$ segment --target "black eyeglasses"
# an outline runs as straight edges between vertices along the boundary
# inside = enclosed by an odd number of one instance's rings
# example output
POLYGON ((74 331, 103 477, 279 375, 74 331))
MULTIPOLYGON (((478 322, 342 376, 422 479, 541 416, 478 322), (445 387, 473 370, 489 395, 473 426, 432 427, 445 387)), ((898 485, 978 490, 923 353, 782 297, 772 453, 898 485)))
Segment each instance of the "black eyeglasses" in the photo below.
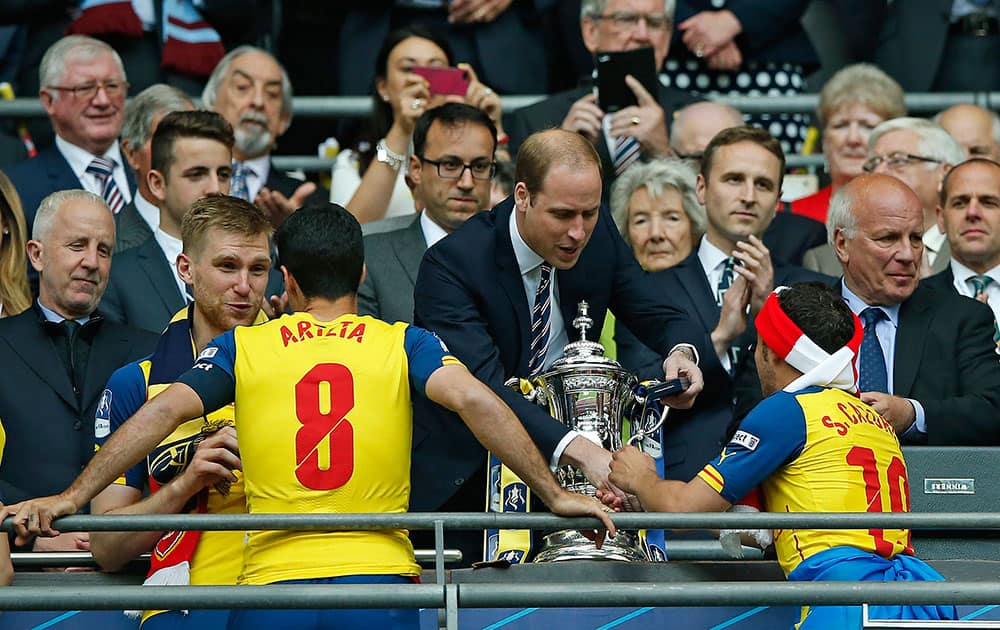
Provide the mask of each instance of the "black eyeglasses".
POLYGON ((664 31, 670 28, 672 21, 670 17, 666 14, 644 14, 633 12, 627 12, 621 11, 603 15, 591 16, 595 20, 606 20, 611 22, 616 27, 621 30, 632 30, 636 28, 640 21, 645 21, 646 26, 649 30, 660 31, 664 31))
POLYGON ((45 86, 49 89, 70 93, 76 98, 85 100, 89 100, 93 99, 102 87, 109 98, 115 98, 127 92, 130 85, 127 81, 108 81, 106 82, 90 83, 78 86, 45 86))
POLYGON ((454 180, 461 179, 466 169, 468 169, 475 180, 490 180, 494 176, 496 168, 496 163, 492 161, 484 159, 475 161, 471 163, 465 163, 456 159, 448 158, 441 160, 432 160, 419 155, 418 157, 421 161, 435 166, 439 176, 443 179, 450 179, 454 180))
POLYGON ((871 173, 875 171, 881 163, 885 162, 888 168, 892 170, 899 170, 916 162, 941 163, 943 160, 901 152, 894 152, 886 155, 874 155, 866 160, 863 165, 863 170, 867 173, 871 173))

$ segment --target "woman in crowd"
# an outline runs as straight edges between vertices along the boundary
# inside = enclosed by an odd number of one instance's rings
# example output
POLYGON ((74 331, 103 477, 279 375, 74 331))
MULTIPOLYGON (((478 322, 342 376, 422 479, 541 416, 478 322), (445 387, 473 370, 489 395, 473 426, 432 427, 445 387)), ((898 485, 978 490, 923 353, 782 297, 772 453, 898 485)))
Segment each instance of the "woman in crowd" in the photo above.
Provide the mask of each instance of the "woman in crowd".
MULTIPOLYGON (((705 211, 697 199, 695 192, 696 174, 688 163, 675 159, 660 159, 645 163, 638 163, 628 168, 612 185, 610 201, 613 217, 626 243, 630 246, 640 265, 647 272, 657 272, 676 265, 692 252, 704 233, 707 221, 705 211)), ((601 339, 611 356, 615 356, 615 341, 625 336, 634 339, 626 328, 615 323, 613 317, 609 313, 601 339)), ((633 345, 640 346, 637 339, 633 345)))
POLYGON ((444 38, 423 26, 411 25, 396 30, 389 34, 377 56, 373 98, 374 115, 370 123, 371 130, 367 140, 360 143, 357 149, 341 152, 332 170, 331 201, 344 205, 363 223, 390 217, 412 214, 416 205, 404 180, 415 122, 424 111, 448 101, 463 101, 484 110, 495 123, 501 144, 505 143, 506 135, 502 130, 500 98, 491 89, 478 81, 472 68, 466 64, 457 65, 468 74, 470 80, 465 97, 430 94, 427 80, 411 71, 414 67, 424 66, 445 68, 453 64, 452 52, 444 38))
POLYGON ((24 215, 20 199, 13 185, 6 175, 0 172, 0 317, 15 316, 31 306, 31 296, 27 276, 25 247, 27 238, 24 215))
POLYGON ((824 84, 818 101, 817 120, 822 130, 822 147, 831 183, 814 194, 792 202, 790 211, 825 223, 831 194, 862 172, 867 155, 868 139, 872 129, 882 121, 906 115, 903 91, 899 84, 876 66, 869 64, 854 64, 841 69, 824 84))

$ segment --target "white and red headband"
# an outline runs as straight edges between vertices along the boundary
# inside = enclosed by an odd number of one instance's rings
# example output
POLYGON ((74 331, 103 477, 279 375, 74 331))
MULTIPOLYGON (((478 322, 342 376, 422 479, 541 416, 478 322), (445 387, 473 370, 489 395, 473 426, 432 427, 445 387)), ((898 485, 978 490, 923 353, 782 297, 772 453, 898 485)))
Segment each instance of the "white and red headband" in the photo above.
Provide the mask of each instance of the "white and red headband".
POLYGON ((788 287, 777 287, 768 297, 755 319, 755 326, 763 342, 774 352, 803 375, 785 387, 785 391, 792 392, 811 386, 833 387, 853 393, 857 393, 857 372, 855 362, 864 334, 863 327, 858 317, 852 313, 854 332, 846 346, 830 354, 813 342, 788 316, 779 305, 778 294, 788 287))

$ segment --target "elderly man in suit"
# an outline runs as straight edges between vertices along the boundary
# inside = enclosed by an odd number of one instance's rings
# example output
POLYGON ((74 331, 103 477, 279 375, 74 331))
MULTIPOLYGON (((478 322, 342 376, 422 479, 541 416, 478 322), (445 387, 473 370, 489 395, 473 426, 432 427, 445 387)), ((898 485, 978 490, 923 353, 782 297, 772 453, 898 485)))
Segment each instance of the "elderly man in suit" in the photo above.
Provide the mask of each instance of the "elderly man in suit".
POLYGON ((318 194, 315 184, 294 179, 275 167, 270 157, 278 139, 288 128, 292 119, 293 92, 291 83, 285 70, 272 54, 252 46, 239 46, 223 57, 211 74, 202 93, 202 101, 205 107, 222 115, 234 129, 235 137, 231 190, 233 195, 252 202, 268 212, 275 227, 307 200, 325 201, 325 195, 318 194))
MULTIPOLYGON (((668 130, 673 111, 694 100, 688 93, 659 85, 656 94, 651 94, 634 78, 627 81, 627 86, 634 94, 639 104, 606 114, 599 106, 597 94, 590 85, 556 94, 534 105, 520 109, 512 114, 509 129, 512 151, 531 133, 555 126, 582 134, 595 146, 601 159, 605 180, 608 184, 633 161, 642 157, 660 157, 671 153, 668 130)), ((638 48, 653 47, 656 70, 661 69, 669 49, 674 8, 674 0, 584 0, 581 4, 581 30, 584 44, 591 53, 634 50, 638 48)))
MULTIPOLYGON (((116 368, 151 351, 157 336, 108 321, 96 309, 106 285, 114 244, 114 221, 101 197, 82 190, 67 190, 51 194, 41 202, 27 249, 30 260, 40 277, 39 296, 32 308, 19 315, 0 320, 0 365, 4 365, 4 376, 0 381, 0 415, 6 435, 6 448, 0 472, 0 492, 8 503, 57 492, 73 480, 93 453, 95 411, 105 382, 116 368)), ((37 541, 36 550, 76 550, 88 548, 87 534, 66 533, 53 541, 37 541)))
POLYGON ((159 212, 159 224, 155 232, 140 245, 116 257, 114 268, 101 306, 110 319, 157 333, 161 332, 174 314, 190 301, 187 286, 177 272, 177 257, 182 252, 181 221, 194 201, 209 194, 228 194, 231 171, 232 128, 219 114, 205 111, 183 111, 169 113, 161 120, 152 138, 150 168, 148 181, 159 212))
POLYGON ((969 103, 959 103, 939 112, 932 120, 940 125, 962 146, 968 158, 982 157, 1000 162, 1000 115, 995 111, 969 103))
MULTIPOLYGON (((62 38, 49 47, 41 61, 39 97, 56 135, 54 145, 42 150, 34 157, 14 165, 7 172, 21 198, 28 228, 32 226, 36 210, 43 198, 55 191, 70 189, 84 189, 103 197, 111 211, 116 214, 132 199, 135 189, 134 175, 123 157, 118 142, 129 84, 120 57, 112 48, 103 42, 86 36, 73 35, 62 38)), ((38 282, 34 267, 29 267, 29 278, 34 286, 38 282)))
POLYGON ((194 104, 189 97, 177 88, 163 84, 154 84, 137 95, 126 106, 121 142, 122 151, 136 175, 137 189, 133 198, 116 216, 116 254, 141 244, 157 230, 160 220, 156 199, 149 189, 148 176, 150 171, 152 137, 160 120, 168 113, 174 111, 186 111, 194 109, 194 104))
POLYGON ((990 305, 996 320, 1000 322, 1000 164, 986 158, 973 158, 953 168, 943 179, 938 210, 938 222, 941 230, 946 234, 951 250, 950 264, 942 272, 924 280, 922 284, 946 293, 954 291, 961 295, 977 299, 990 305))
MULTIPOLYGON (((780 143, 765 130, 741 125, 720 131, 706 147, 695 193, 707 212, 706 234, 685 261, 653 275, 654 281, 711 336, 714 352, 701 357, 706 389, 692 408, 675 412, 664 429, 662 474, 671 479, 688 481, 718 452, 731 420, 734 382, 756 338, 752 319, 775 286, 810 280, 830 281, 834 279, 775 261, 761 238, 775 216, 780 199, 785 159, 780 143)), ((640 343, 624 326, 618 324, 615 335, 620 363, 643 379, 658 377, 660 356, 640 343)))
MULTIPOLYGON (((556 360, 573 334, 570 327, 580 301, 587 300, 596 330, 600 330, 608 307, 648 346, 660 352, 666 377, 689 374, 692 384, 687 391, 666 400, 674 406, 689 407, 703 386, 694 343, 703 350, 710 348, 707 336, 693 326, 687 315, 651 286, 618 233, 607 209, 601 210, 600 160, 590 141, 571 131, 549 130, 531 136, 522 146, 517 158, 514 194, 491 211, 470 217, 455 233, 428 250, 422 261, 414 293, 414 323, 437 333, 450 350, 513 409, 551 465, 576 464, 599 486, 606 486, 610 454, 582 435, 570 430, 504 384, 510 377, 533 377, 556 360)), ((411 508, 416 511, 482 511, 486 479, 486 453, 453 414, 440 407, 415 400, 411 508)), ((482 534, 456 537, 470 562, 482 548, 482 534)))
POLYGON ((461 103, 448 103, 423 113, 416 123, 408 173, 413 185, 413 195, 424 203, 424 211, 405 227, 365 237, 366 274, 359 291, 359 313, 371 315, 389 322, 402 321, 411 322, 413 315, 413 291, 420 262, 426 249, 452 232, 473 215, 489 207, 491 180, 495 170, 496 129, 490 118, 480 109, 461 103))

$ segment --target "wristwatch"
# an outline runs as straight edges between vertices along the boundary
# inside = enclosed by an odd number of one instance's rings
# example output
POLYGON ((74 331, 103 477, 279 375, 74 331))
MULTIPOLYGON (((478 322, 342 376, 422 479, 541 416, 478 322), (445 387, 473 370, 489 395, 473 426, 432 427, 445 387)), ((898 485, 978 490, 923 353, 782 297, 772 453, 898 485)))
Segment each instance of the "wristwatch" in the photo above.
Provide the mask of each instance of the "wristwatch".
POLYGON ((395 152, 388 148, 383 137, 376 145, 376 160, 387 165, 394 171, 398 171, 406 159, 404 155, 395 152))

